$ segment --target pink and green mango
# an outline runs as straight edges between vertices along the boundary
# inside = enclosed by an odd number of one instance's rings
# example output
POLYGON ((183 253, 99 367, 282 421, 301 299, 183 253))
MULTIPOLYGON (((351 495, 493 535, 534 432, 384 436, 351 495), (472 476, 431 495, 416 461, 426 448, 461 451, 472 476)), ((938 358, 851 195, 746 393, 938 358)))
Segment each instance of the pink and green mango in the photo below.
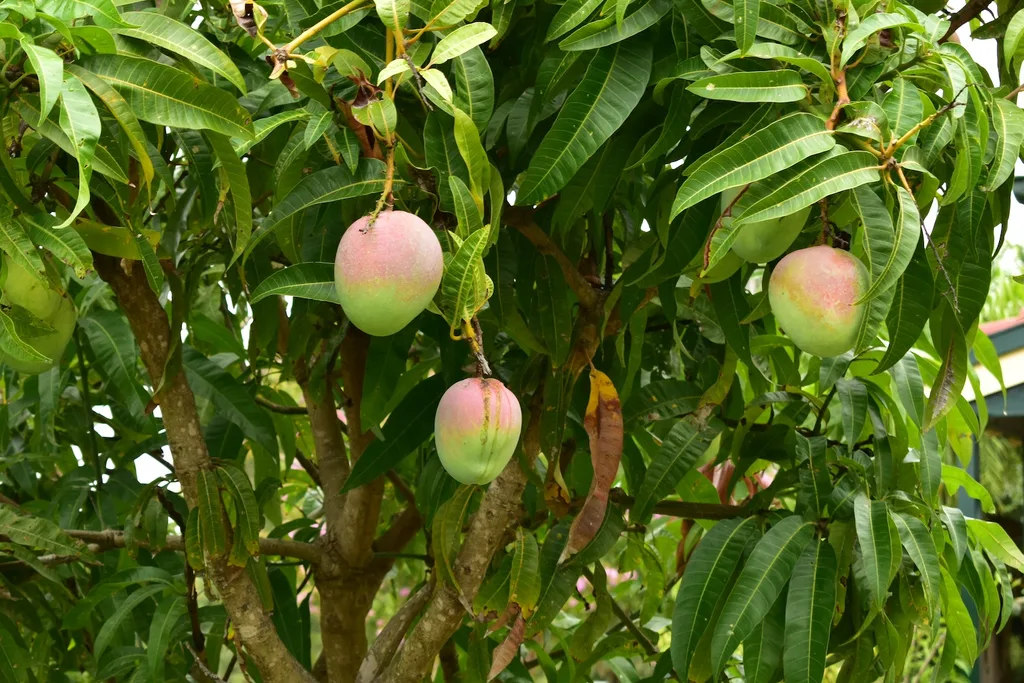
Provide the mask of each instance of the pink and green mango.
POLYGON ((518 444, 522 423, 521 408, 515 395, 496 379, 469 378, 456 383, 445 392, 437 408, 435 419, 435 443, 442 465, 453 478, 464 484, 484 485, 494 480, 508 464, 518 444))
POLYGON ((421 313, 433 298, 439 286, 443 272, 443 255, 439 241, 428 225, 417 216, 403 211, 384 211, 369 225, 369 217, 360 218, 348 228, 340 241, 335 262, 335 284, 341 305, 348 319, 362 331, 375 336, 387 336, 398 332, 421 313))
POLYGON ((769 285, 769 302, 778 324, 799 349, 822 358, 840 355, 854 348, 858 331, 867 311, 867 303, 855 303, 867 290, 870 284, 870 276, 864 264, 849 252, 822 245, 799 250, 791 253, 781 260, 772 273, 769 285))

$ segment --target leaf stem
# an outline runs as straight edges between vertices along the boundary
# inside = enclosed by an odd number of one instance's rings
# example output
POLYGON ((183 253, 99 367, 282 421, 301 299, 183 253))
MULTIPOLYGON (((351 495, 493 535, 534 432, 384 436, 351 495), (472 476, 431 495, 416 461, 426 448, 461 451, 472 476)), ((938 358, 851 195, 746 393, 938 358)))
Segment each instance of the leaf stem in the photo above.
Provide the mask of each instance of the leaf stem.
POLYGON ((281 50, 288 54, 292 53, 301 45, 321 32, 326 27, 345 16, 370 4, 363 0, 353 0, 315 24, 285 45, 281 50))
MULTIPOLYGON (((619 621, 642 646, 648 655, 656 655, 660 652, 643 631, 622 608, 612 596, 609 591, 606 594, 611 606, 613 612, 619 621)), ((595 581, 594 576, 588 568, 584 567, 581 573, 593 587, 595 581)))

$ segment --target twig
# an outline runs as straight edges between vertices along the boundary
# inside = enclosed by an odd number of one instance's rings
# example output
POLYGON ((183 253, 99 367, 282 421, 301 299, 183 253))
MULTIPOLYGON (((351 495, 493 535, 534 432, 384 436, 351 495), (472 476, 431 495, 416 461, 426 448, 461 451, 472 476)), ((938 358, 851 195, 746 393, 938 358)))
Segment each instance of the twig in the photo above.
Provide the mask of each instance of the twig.
POLYGON ((968 23, 977 16, 991 4, 991 0, 970 0, 966 5, 950 17, 950 26, 939 42, 945 42, 962 26, 968 23))
POLYGON ((813 431, 816 434, 820 433, 820 430, 829 405, 837 391, 836 385, 833 385, 821 406, 818 412, 818 415, 814 426, 813 431))
MULTIPOLYGON (((261 555, 274 555, 301 559, 315 564, 320 562, 320 548, 312 544, 287 539, 259 538, 259 547, 261 555)), ((64 533, 71 537, 96 545, 99 550, 123 548, 125 544, 123 532, 111 529, 102 531, 65 529, 64 533)), ((164 545, 165 549, 176 551, 184 551, 184 541, 181 536, 169 535, 164 545)), ((141 547, 149 547, 148 543, 138 539, 136 543, 141 547)))
POLYGON ((941 633, 930 650, 921 668, 914 678, 912 683, 920 683, 926 671, 930 670, 930 665, 942 644, 944 643, 946 637, 946 633, 941 633))
POLYGON ((293 54, 298 47, 308 40, 314 37, 329 25, 350 13, 361 9, 369 4, 364 0, 353 0, 318 22, 281 48, 276 54, 283 52, 286 56, 293 54))
MULTIPOLYGON (((949 287, 952 297, 952 304, 955 312, 959 314, 959 305, 957 292, 949 274, 945 267, 937 246, 927 231, 923 231, 925 235, 926 242, 932 250, 937 264, 945 279, 949 287)), ((896 170, 899 177, 904 188, 910 195, 913 199, 913 192, 905 176, 901 167, 897 165, 896 170)))
POLYGON ((1016 101, 1016 96, 1024 90, 1024 85, 1021 85, 1016 88, 1006 95, 1005 99, 1012 101, 1016 101))
MULTIPOLYGON (((649 639, 639 626, 638 626, 613 598, 610 593, 607 593, 607 597, 611 604, 612 611, 625 628, 629 631, 644 648, 648 655, 655 655, 659 652, 657 648, 649 639)), ((582 571, 583 576, 594 586, 594 577, 589 568, 584 567, 582 571)))
MULTIPOLYGON (((835 130, 841 110, 845 105, 850 103, 846 79, 847 73, 846 69, 840 66, 839 57, 839 52, 833 50, 830 55, 831 69, 831 75, 836 86, 837 98, 832 112, 826 123, 826 128, 831 131, 835 130)), ((837 11, 836 23, 837 27, 837 44, 846 35, 846 16, 844 12, 837 11)))
MULTIPOLYGON (((652 513, 668 516, 690 519, 718 520, 749 516, 757 512, 746 506, 742 506, 723 504, 695 503, 671 500, 664 500, 655 505, 652 513)), ((618 504, 628 508, 633 506, 635 499, 618 488, 610 490, 610 499, 618 504)))
POLYGON ((914 126, 909 131, 883 151, 884 158, 892 158, 896 151, 905 144, 924 128, 930 125, 939 117, 957 106, 962 106, 966 103, 956 101, 960 94, 970 86, 966 85, 954 96, 953 101, 941 107, 935 112, 914 126))
POLYGON ((194 662, 203 673, 203 674, 216 683, 226 683, 226 681, 218 676, 207 667, 193 647, 188 642, 184 642, 184 647, 194 656, 194 662))
POLYGON ((389 480, 397 491, 400 493, 407 503, 414 505, 416 501, 414 492, 409 487, 394 470, 389 470, 386 475, 389 480))
POLYGON ((712 228, 705 242, 703 250, 703 264, 702 269, 706 271, 710 262, 710 255, 713 238, 723 225, 723 220, 732 216, 732 210, 739 200, 749 189, 751 185, 747 183, 732 199, 712 228))
POLYGON ((255 398, 256 403, 273 412, 285 415, 307 415, 307 409, 303 406, 292 406, 282 405, 269 400, 257 394, 255 398))

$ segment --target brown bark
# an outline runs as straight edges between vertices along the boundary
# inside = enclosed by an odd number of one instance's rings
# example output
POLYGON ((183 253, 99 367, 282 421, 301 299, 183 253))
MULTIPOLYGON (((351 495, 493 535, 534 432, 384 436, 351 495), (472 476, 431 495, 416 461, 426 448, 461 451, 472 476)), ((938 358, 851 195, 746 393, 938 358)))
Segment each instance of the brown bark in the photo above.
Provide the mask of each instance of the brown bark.
MULTIPOLYGON (((245 571, 229 566, 223 558, 208 558, 207 578, 217 590, 228 614, 250 655, 259 668, 263 679, 269 683, 290 683, 315 680, 294 658, 279 637, 268 613, 264 610, 258 593, 245 571)), ((166 313, 148 283, 142 268, 138 264, 127 273, 117 259, 96 254, 93 259, 100 276, 111 286, 139 344, 143 361, 154 385, 159 385, 170 348, 170 329, 166 313)), ((190 509, 197 504, 197 475, 200 470, 212 468, 212 464, 203 437, 194 397, 181 369, 172 377, 166 377, 159 401, 177 476, 185 499, 190 509)))

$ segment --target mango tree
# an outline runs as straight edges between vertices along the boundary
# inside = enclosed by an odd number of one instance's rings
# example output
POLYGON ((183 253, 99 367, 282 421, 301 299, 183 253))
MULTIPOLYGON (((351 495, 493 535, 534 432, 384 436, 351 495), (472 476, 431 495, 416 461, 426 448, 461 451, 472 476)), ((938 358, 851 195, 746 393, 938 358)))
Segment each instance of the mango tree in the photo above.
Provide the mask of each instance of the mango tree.
POLYGON ((0 193, 0 368, 0 679, 7 681, 420 681, 733 680, 794 683, 944 680, 971 663, 1013 614, 1011 568, 1024 571, 1024 556, 999 525, 965 517, 954 501, 961 490, 991 510, 991 497, 963 468, 988 416, 962 397, 979 386, 972 357, 1001 378, 996 352, 977 324, 1008 224, 1014 167, 1024 140, 1024 114, 1017 108, 1024 20, 1017 3, 972 1, 960 10, 894 0, 386 0, 251 2, 11 0, 0 5, 0 193), (996 68, 983 69, 957 39, 957 31, 998 46, 996 68))

